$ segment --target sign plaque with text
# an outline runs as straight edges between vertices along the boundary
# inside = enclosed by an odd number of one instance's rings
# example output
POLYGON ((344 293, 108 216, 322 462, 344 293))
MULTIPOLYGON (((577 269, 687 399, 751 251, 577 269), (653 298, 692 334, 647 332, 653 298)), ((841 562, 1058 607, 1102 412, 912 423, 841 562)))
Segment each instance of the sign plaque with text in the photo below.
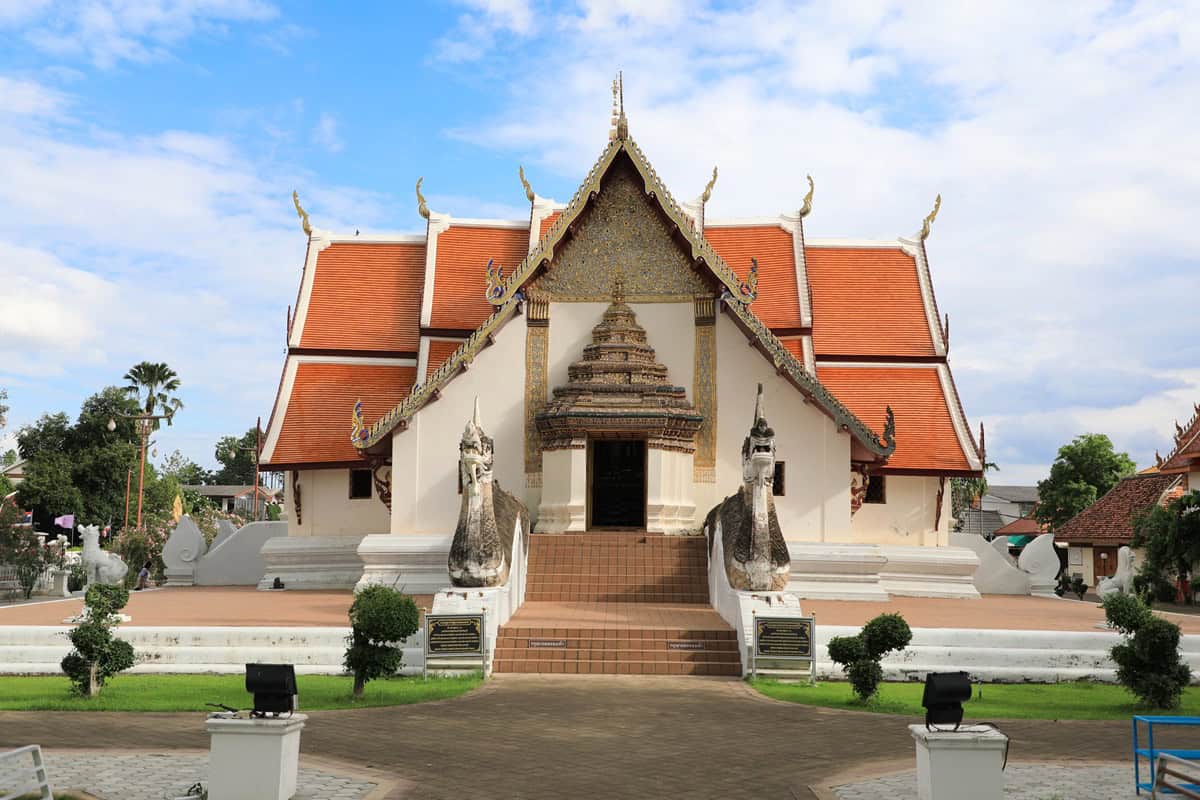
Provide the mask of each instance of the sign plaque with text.
POLYGON ((425 615, 426 633, 426 653, 435 656, 466 656, 483 654, 483 614, 463 614, 443 615, 425 615))
POLYGON ((813 632, 814 620, 810 618, 762 617, 758 615, 755 619, 754 638, 755 658, 813 661, 813 632))

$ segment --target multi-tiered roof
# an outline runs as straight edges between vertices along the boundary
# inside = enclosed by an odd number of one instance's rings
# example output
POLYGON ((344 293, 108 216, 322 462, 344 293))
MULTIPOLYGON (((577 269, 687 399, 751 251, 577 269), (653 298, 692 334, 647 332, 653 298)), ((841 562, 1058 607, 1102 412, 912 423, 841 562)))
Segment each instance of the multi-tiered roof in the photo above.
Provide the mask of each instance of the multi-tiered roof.
POLYGON ((322 468, 360 463, 362 452, 384 448, 387 437, 443 391, 452 391, 451 379, 516 312, 521 289, 545 270, 616 164, 636 169, 675 238, 716 293, 728 299, 721 306, 782 375, 853 436, 861 453, 888 460, 883 472, 938 475, 979 475, 983 460, 963 413, 947 360, 948 332, 938 312, 924 247, 929 223, 915 237, 884 241, 807 239, 804 222, 812 203, 811 185, 801 211, 754 220, 705 220, 704 204, 712 184, 694 204, 676 204, 626 129, 617 131, 570 203, 563 205, 538 196, 525 184, 531 212, 527 220, 457 219, 419 207, 427 220, 425 235, 370 238, 312 230, 296 310, 289 318, 287 360, 264 447, 263 462, 277 469, 322 468), (364 413, 351 441, 347 418, 358 399, 364 413), (895 414, 895 436, 889 431, 889 408, 895 414))

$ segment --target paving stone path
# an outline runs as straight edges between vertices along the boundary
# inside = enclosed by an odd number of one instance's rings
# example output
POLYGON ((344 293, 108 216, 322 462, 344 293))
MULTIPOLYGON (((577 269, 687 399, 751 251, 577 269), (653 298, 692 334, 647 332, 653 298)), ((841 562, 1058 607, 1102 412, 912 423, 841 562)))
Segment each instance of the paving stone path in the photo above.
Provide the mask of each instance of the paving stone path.
MULTIPOLYGON (((1131 766, 1070 766, 1059 764, 1038 764, 1034 765, 1009 765, 1005 772, 1005 797, 1014 800, 1134 800, 1133 773, 1131 766)), ((878 800, 883 797, 892 800, 918 800, 917 781, 915 771, 909 770, 880 778, 832 787, 839 800, 878 800)))
MULTIPOLYGON (((103 800, 173 800, 184 795, 198 781, 207 780, 207 755, 189 754, 115 754, 98 751, 90 753, 56 753, 49 750, 45 755, 47 770, 55 789, 81 789, 103 800)), ((376 788, 376 784, 302 766, 299 773, 296 800, 361 800, 376 788)))
MULTIPOLYGON (((899 770, 912 763, 915 748, 907 726, 918 719, 816 708, 766 699, 737 679, 693 677, 511 675, 494 677, 477 691, 452 700, 401 707, 309 713, 301 752, 381 771, 399 782, 388 798, 411 800, 514 798, 647 798, 806 800, 815 796, 809 787, 827 785, 836 774, 874 762, 897 760, 899 770)), ((202 714, 147 714, 44 712, 0 712, 0 750, 35 742, 46 748, 113 748, 159 752, 172 748, 202 750, 208 747, 202 714)), ((1131 763, 1128 721, 998 721, 1012 738, 1012 763, 1038 760, 1131 763)))

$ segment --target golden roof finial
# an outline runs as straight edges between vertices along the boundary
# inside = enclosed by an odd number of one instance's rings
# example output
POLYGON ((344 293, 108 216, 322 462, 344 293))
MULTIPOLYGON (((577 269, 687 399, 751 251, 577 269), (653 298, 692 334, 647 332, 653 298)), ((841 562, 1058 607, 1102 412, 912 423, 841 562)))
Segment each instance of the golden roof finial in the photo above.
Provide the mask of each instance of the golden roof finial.
POLYGON ((806 175, 807 180, 809 185, 809 189, 804 198, 802 206, 798 214, 802 218, 806 217, 811 212, 812 206, 812 202, 815 191, 815 185, 811 175, 806 175))
POLYGON ((421 189, 423 181, 423 176, 418 178, 415 189, 418 202, 418 212, 420 216, 427 220, 430 218, 430 212, 421 189))
POLYGON ((293 190, 293 202, 301 222, 303 232, 307 235, 311 236, 312 232, 308 214, 301 205, 298 196, 298 191, 293 190))
POLYGON ((612 140, 616 138, 617 132, 617 126, 619 121, 618 98, 618 81, 615 77, 612 82, 612 110, 610 124, 609 139, 612 140))
POLYGON ((524 189, 525 195, 532 204, 535 200, 535 194, 526 178, 523 168, 523 165, 519 165, 519 174, 520 180, 524 189))
POLYGON ((614 81, 614 106, 616 129, 616 138, 623 140, 628 139, 628 122, 624 112, 623 99, 623 73, 619 71, 617 77, 614 81))
POLYGON ((718 176, 718 170, 717 166, 714 166, 711 179, 706 185, 701 197, 701 203, 707 203, 710 198, 718 176))
POLYGON ((929 235, 932 223, 935 219, 940 209, 941 199, 940 192, 936 197, 933 209, 923 222, 921 231, 918 235, 918 239, 922 242, 926 240, 929 235))

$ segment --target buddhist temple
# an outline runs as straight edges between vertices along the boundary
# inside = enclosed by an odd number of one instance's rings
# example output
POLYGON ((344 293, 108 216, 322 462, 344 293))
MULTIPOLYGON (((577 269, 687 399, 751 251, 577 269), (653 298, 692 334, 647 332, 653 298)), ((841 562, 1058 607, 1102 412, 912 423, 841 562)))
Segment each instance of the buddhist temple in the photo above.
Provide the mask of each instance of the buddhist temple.
MULTIPOLYGON (((487 476, 528 509, 528 538, 571 536, 606 543, 621 531, 681 540, 703 536, 706 516, 733 494, 756 487, 755 514, 769 510, 774 545, 739 545, 739 575, 765 574, 799 596, 881 600, 903 594, 973 597, 974 555, 949 545, 951 478, 981 475, 983 455, 962 408, 948 361, 949 336, 935 297, 926 245, 937 206, 914 235, 887 240, 821 239, 809 234, 815 184, 797 187, 796 208, 754 219, 710 219, 705 212, 717 173, 693 202, 677 202, 635 141, 623 109, 617 106, 606 146, 567 204, 540 197, 519 172, 530 212, 521 219, 460 219, 429 208, 417 180, 417 210, 426 223, 421 235, 376 237, 322 230, 295 202, 309 241, 304 270, 287 331, 288 350, 261 456, 263 468, 284 471, 289 534, 264 548, 269 580, 282 575, 290 588, 350 586, 384 578, 412 593, 434 593, 450 584, 446 561, 459 520, 465 482, 475 492, 479 443, 486 430, 487 476), (458 436, 473 415, 479 420, 470 446, 458 436), (772 560, 755 567, 755 551, 772 560), (459 462, 472 447, 469 471, 459 462)), ((712 519, 737 520, 735 509, 712 519)))

